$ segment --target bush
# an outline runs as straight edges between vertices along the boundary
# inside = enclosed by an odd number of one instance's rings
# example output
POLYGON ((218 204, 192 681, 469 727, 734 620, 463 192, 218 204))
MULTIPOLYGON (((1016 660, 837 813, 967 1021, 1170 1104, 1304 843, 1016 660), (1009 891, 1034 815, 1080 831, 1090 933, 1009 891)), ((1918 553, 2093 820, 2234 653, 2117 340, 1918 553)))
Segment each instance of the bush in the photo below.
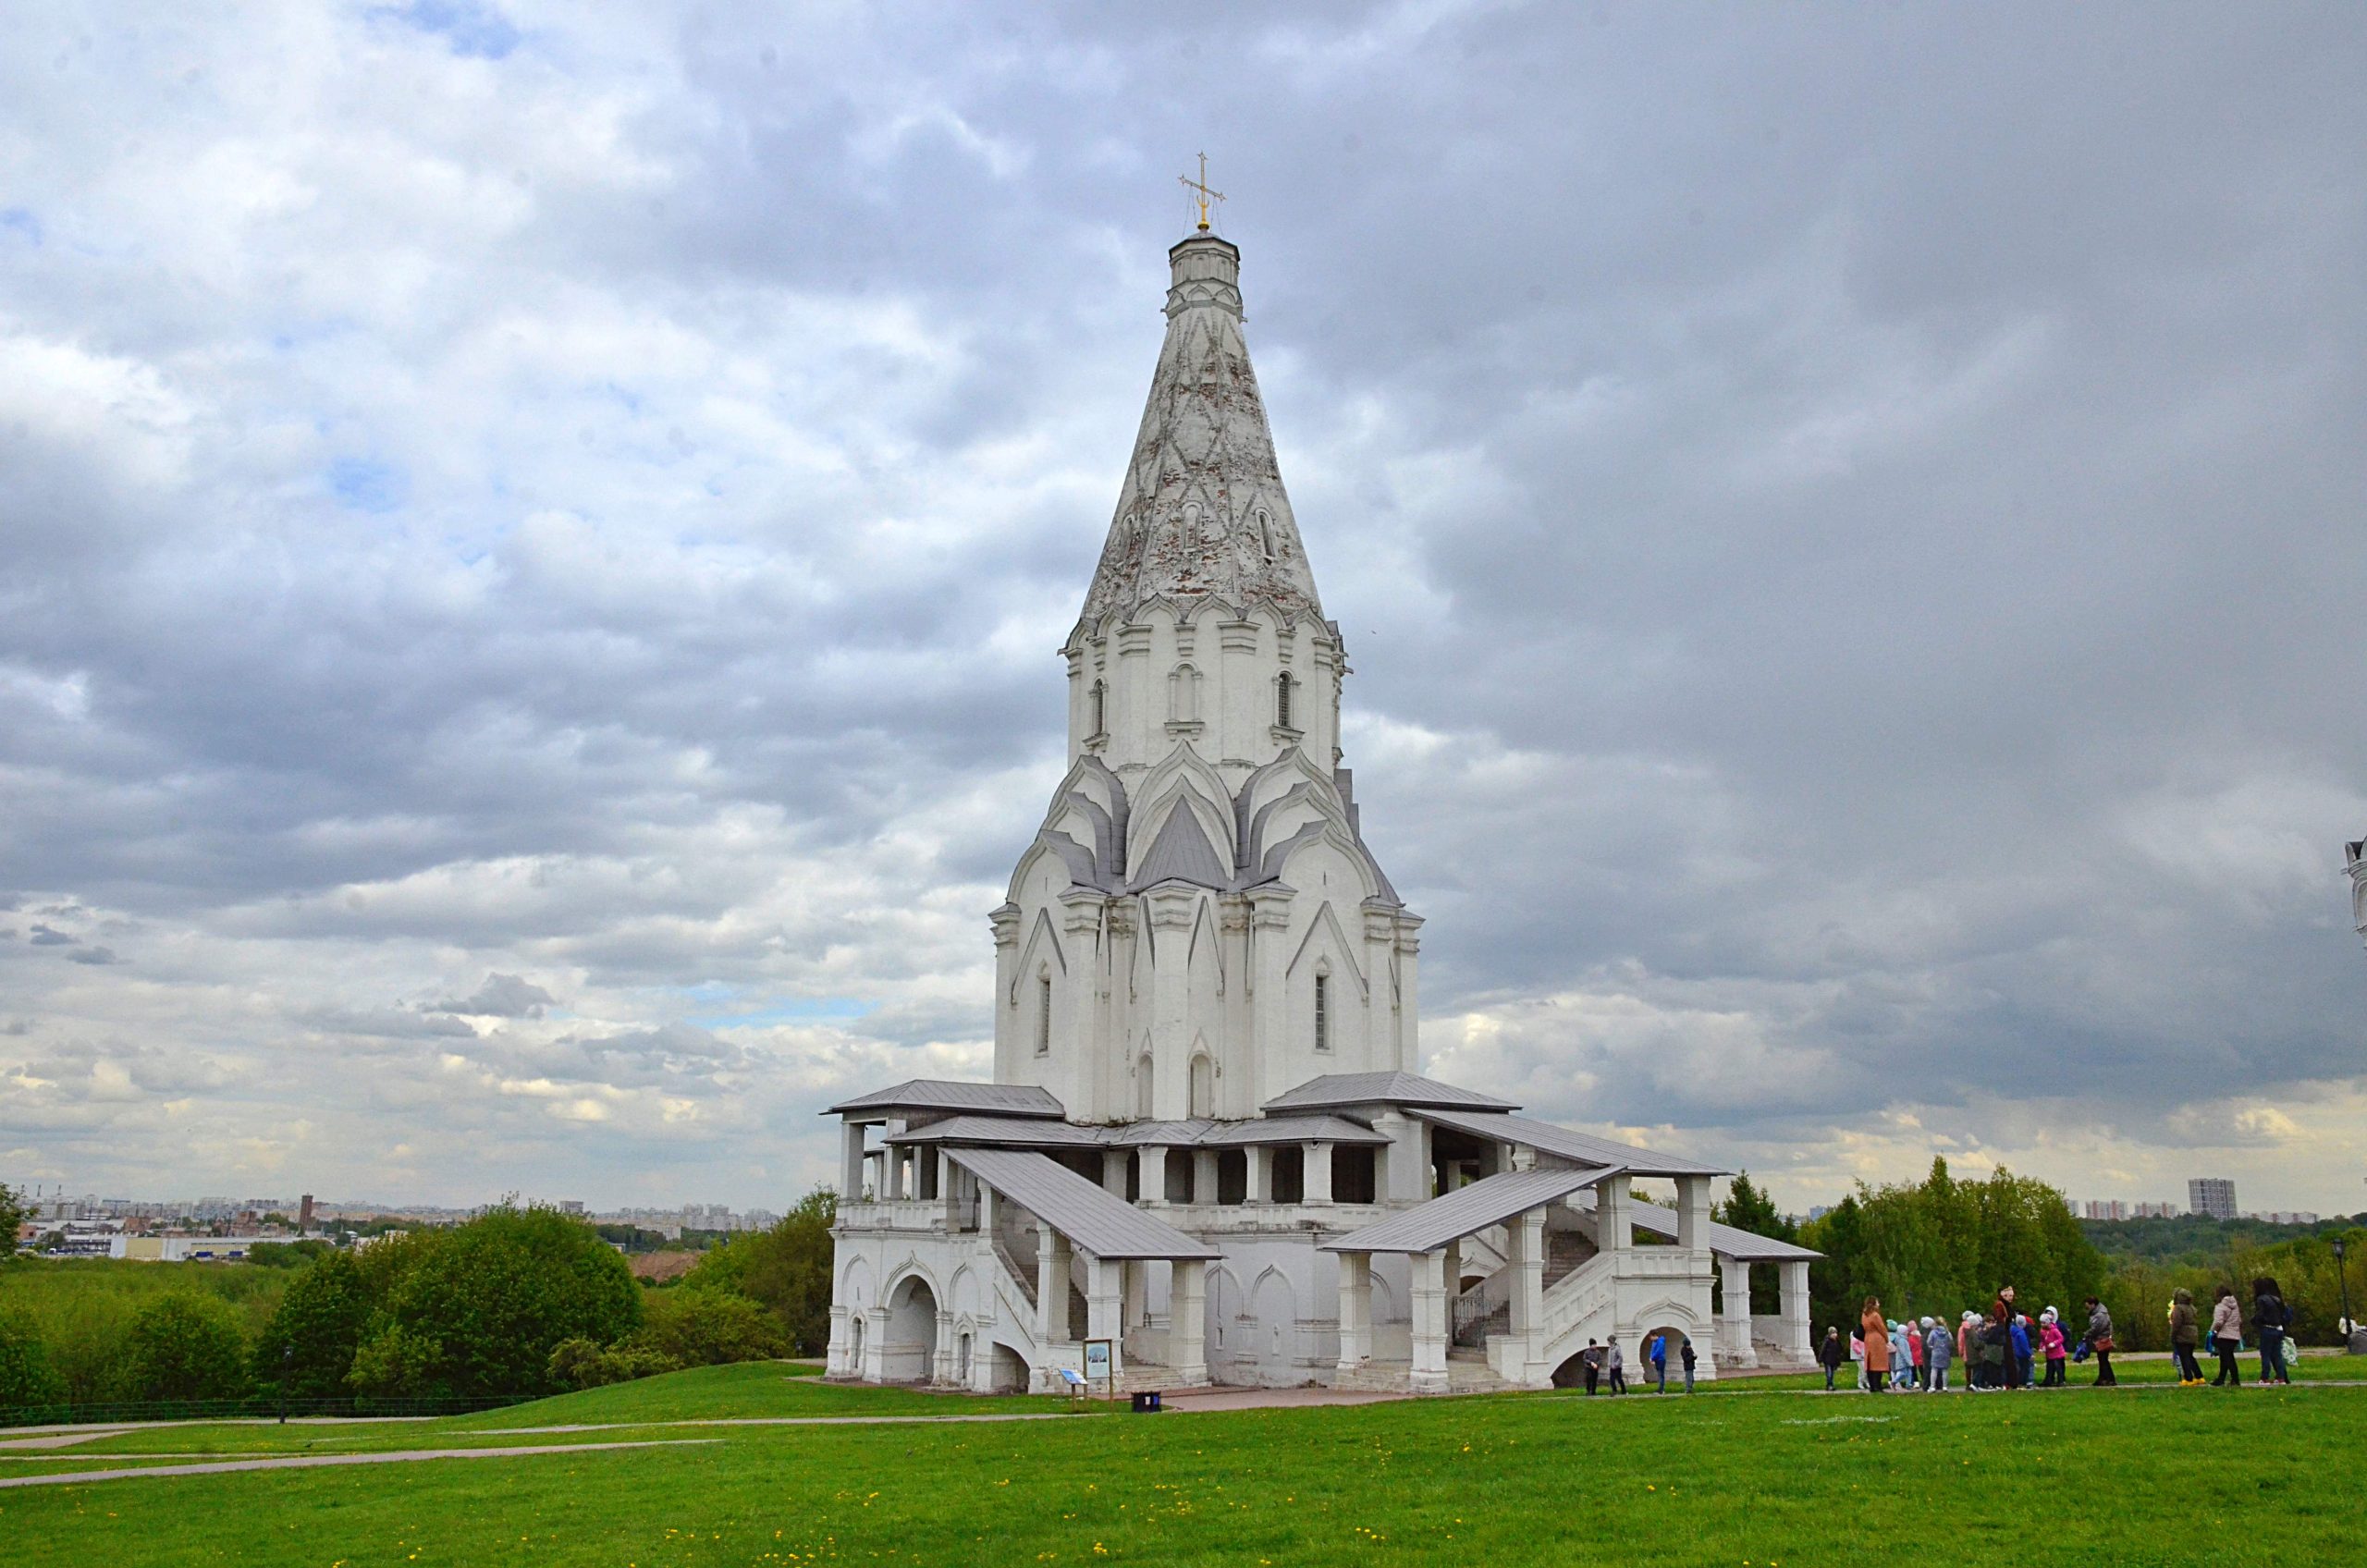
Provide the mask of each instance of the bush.
POLYGON ((241 1397, 247 1392, 246 1347, 235 1310, 216 1297, 191 1293, 174 1293, 156 1298, 140 1310, 131 1324, 125 1378, 128 1397, 142 1401, 231 1399, 241 1397))
POLYGON ((0 1313, 0 1408, 58 1403, 66 1400, 66 1384, 52 1365, 45 1346, 30 1318, 19 1313, 0 1313))
POLYGON ((364 1275, 393 1273, 382 1304, 356 1356, 350 1380, 361 1391, 448 1397, 543 1392, 554 1387, 550 1365, 555 1347, 570 1338, 613 1345, 641 1326, 642 1293, 623 1259, 584 1225, 554 1210, 503 1207, 416 1246, 401 1243, 405 1256, 380 1264, 374 1246, 364 1259, 364 1275))
POLYGON ((773 1314, 748 1297, 711 1291, 654 1292, 645 1304, 646 1322, 630 1343, 685 1367, 777 1358, 789 1353, 791 1338, 773 1314))
POLYGON ((331 1252, 317 1258, 295 1277, 253 1346, 253 1375, 258 1387, 277 1390, 285 1381, 285 1391, 293 1398, 337 1397, 350 1391, 349 1378, 371 1313, 361 1269, 350 1256, 331 1252))
POLYGON ((586 1338, 577 1337, 561 1341, 552 1352, 546 1369, 551 1383, 565 1389, 584 1390, 678 1370, 682 1365, 665 1354, 632 1345, 604 1347, 586 1338))

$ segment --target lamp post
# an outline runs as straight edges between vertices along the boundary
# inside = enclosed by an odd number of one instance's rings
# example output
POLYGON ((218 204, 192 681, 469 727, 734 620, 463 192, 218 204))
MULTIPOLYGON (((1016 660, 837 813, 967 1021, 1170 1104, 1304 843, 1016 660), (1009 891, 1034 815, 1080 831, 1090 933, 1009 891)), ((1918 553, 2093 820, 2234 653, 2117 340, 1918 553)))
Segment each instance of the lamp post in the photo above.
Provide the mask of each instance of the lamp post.
POLYGON ((292 1368, 293 1346, 291 1341, 283 1343, 283 1350, 278 1421, 282 1425, 286 1424, 288 1417, 288 1390, 289 1376, 292 1368))

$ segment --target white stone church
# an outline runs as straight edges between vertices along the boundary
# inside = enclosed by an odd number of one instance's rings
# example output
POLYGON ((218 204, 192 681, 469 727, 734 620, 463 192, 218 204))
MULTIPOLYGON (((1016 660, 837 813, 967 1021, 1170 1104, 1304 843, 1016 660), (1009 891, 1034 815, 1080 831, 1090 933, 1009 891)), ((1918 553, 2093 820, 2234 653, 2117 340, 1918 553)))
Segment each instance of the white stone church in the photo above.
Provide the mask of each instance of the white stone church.
POLYGON ((1204 227, 1171 249, 1166 335, 1100 563, 1067 644, 1069 767, 992 923, 997 956, 994 1082, 909 1082, 846 1100, 828 1369, 834 1377, 990 1390, 1049 1389, 1086 1365, 1085 1341, 1112 1341, 1116 1388, 1314 1384, 1411 1390, 1547 1386, 1590 1341, 1620 1340, 1633 1363, 1650 1329, 1672 1329, 1696 1340, 1701 1369, 1809 1362, 1808 1251, 1711 1222, 1711 1166, 1526 1119, 1508 1102, 1417 1075, 1418 928, 1364 839, 1338 739, 1345 652, 1324 611, 1285 490, 1244 337, 1237 248, 1204 227), (1781 1312, 1753 1318, 1747 1286, 1754 1264, 1779 1271, 1781 1312), (1639 1200, 1637 1184, 1674 1198, 1666 1208, 1639 1200))

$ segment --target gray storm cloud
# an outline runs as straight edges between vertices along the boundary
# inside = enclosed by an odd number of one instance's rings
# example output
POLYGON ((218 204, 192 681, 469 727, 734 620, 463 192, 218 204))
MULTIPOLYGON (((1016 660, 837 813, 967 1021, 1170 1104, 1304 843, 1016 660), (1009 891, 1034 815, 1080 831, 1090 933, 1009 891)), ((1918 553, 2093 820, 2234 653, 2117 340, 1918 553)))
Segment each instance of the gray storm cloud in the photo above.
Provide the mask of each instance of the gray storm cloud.
POLYGON ((816 1109, 851 1086, 985 1070, 990 906, 1058 772, 1060 665, 1148 379, 1184 159, 1205 146, 1244 255, 1252 345, 1311 561, 1355 658, 1347 742, 1367 831, 1427 925, 1425 1049, 1450 1077, 1768 1173, 1789 1203, 1950 1158, 2010 1162, 2086 1193, 2172 1197, 2204 1165, 2284 1204, 2353 1207, 2336 1166, 2367 1126, 2366 957, 2349 925, 2338 846, 2367 829, 2367 736, 2356 711, 2367 313, 2366 19, 2340 5, 1689 11, 1554 6, 1105 7, 580 8, 529 5, 121 15, 104 6, 21 7, 1 21, 0 900, 0 1150, 15 1177, 183 1193, 259 1184, 469 1200, 523 1184, 599 1200, 781 1202, 831 1170, 816 1109))

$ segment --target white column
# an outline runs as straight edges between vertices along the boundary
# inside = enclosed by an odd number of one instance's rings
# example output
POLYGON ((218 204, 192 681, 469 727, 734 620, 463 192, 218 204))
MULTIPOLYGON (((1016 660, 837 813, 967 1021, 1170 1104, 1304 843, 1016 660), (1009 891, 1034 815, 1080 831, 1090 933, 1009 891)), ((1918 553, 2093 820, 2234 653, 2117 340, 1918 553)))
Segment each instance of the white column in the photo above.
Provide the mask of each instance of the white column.
POLYGON ((1809 1259, 1786 1260, 1779 1264, 1780 1299, 1783 1346, 1787 1354, 1803 1364, 1812 1359, 1813 1341, 1810 1315, 1809 1259))
POLYGON ((1351 1373, 1371 1359, 1371 1280, 1370 1254, 1344 1252, 1338 1256, 1340 1354, 1337 1366, 1339 1373, 1351 1373))
POLYGON ((1039 1220, 1037 1302, 1038 1315, 1038 1341, 1043 1346, 1069 1342, 1073 1335, 1069 1311, 1071 1282, 1071 1250, 1068 1239, 1039 1220))
POLYGON ((1246 1181, 1246 1201, 1253 1205, 1269 1205, 1272 1201, 1272 1149, 1270 1145, 1252 1145, 1245 1147, 1246 1181))
POLYGON ((864 1187, 865 1123, 849 1121, 843 1124, 840 1196, 842 1202, 860 1202, 864 1187))
POLYGON ((1630 1195, 1630 1178, 1624 1173, 1607 1178, 1597 1186, 1597 1243, 1599 1251, 1605 1254, 1622 1253, 1632 1245, 1632 1201, 1630 1195))
POLYGON ((889 1201, 900 1201, 906 1196, 905 1172, 909 1151, 903 1146, 890 1146, 888 1152, 888 1182, 886 1195, 889 1201))
POLYGON ((1719 1273, 1722 1303, 1718 1322, 1718 1353, 1731 1366, 1748 1367, 1758 1366, 1752 1342, 1749 1303, 1750 1264, 1723 1256, 1716 1258, 1719 1273))
POLYGON ((1219 1154, 1214 1148, 1195 1149, 1193 1157, 1194 1166, 1192 1202, 1197 1205, 1213 1206, 1219 1202, 1219 1154))
POLYGON ((1139 1164, 1139 1202, 1146 1207, 1164 1207, 1168 1202, 1166 1191, 1166 1162, 1168 1151, 1164 1146, 1146 1145, 1137 1150, 1139 1164))
POLYGON ((1206 1317, 1206 1261, 1196 1259, 1179 1259, 1172 1264, 1170 1308, 1169 1366, 1175 1380, 1186 1386, 1203 1385, 1209 1381, 1205 1352, 1206 1317))
POLYGON ((1699 1250, 1706 1247, 1710 1219, 1710 1178, 1703 1176, 1680 1176, 1676 1178, 1678 1227, 1677 1244, 1684 1248, 1699 1250))
POLYGON ((1122 1262, 1087 1254, 1087 1338, 1119 1341, 1122 1338, 1123 1272, 1122 1262))
POLYGON ((1412 1335, 1412 1361, 1408 1387, 1414 1392, 1444 1392, 1448 1386, 1446 1361, 1448 1339, 1448 1308, 1441 1252, 1413 1255, 1411 1298, 1412 1335))
POLYGON ((1122 1148, 1107 1148, 1102 1151, 1103 1165, 1102 1184, 1107 1192, 1122 1199, 1126 1196, 1128 1165, 1130 1151, 1122 1148))
POLYGON ((1514 1276, 1509 1295, 1510 1330, 1515 1337, 1532 1336, 1543 1321, 1543 1274, 1545 1266, 1544 1211, 1539 1208, 1518 1216, 1506 1226, 1508 1239, 1513 1247, 1514 1276))
POLYGON ((1318 1142, 1306 1145, 1303 1156, 1303 1199, 1309 1204, 1330 1204, 1332 1200, 1332 1145, 1318 1142))
POLYGON ((862 1366, 861 1377, 865 1380, 877 1383, 885 1381, 885 1364, 889 1315, 886 1306, 873 1306, 866 1314, 867 1320, 863 1337, 862 1366))
POLYGON ((852 1370, 849 1366, 850 1311, 844 1305, 834 1305, 830 1309, 829 1317, 830 1325, 826 1364, 826 1375, 833 1377, 849 1376, 852 1370))

